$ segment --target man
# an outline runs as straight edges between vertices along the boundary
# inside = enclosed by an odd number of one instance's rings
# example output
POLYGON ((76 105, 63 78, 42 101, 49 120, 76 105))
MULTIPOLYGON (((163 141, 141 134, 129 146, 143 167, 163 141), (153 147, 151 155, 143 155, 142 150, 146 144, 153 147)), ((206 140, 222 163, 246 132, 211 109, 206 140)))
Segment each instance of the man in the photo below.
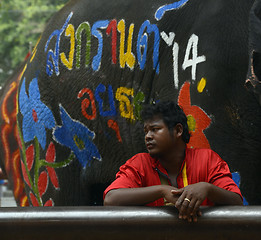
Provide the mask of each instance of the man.
POLYGON ((216 153, 209 149, 197 149, 187 148, 185 144, 189 142, 190 137, 186 116, 180 107, 174 102, 168 101, 150 105, 144 108, 142 115, 144 123, 145 141, 148 153, 140 153, 134 156, 122 166, 116 176, 116 180, 104 191, 104 205, 137 205, 160 206, 172 204, 179 210, 179 219, 186 219, 190 222, 197 221, 197 216, 201 214, 198 208, 202 205, 206 205, 210 206, 215 204, 222 205, 242 205, 242 197, 239 189, 231 178, 231 174, 227 165, 216 153))

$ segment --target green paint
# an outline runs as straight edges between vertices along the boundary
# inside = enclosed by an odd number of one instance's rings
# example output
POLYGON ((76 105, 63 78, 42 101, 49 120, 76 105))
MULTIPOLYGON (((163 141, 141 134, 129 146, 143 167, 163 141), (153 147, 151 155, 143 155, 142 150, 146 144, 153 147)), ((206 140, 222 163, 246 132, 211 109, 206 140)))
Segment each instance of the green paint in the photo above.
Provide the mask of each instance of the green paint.
POLYGON ((78 69, 80 68, 81 56, 82 35, 83 30, 85 30, 86 36, 86 48, 85 67, 87 67, 89 65, 90 61, 91 41, 91 28, 89 23, 88 22, 84 22, 80 24, 76 31, 77 46, 76 49, 76 68, 78 69))

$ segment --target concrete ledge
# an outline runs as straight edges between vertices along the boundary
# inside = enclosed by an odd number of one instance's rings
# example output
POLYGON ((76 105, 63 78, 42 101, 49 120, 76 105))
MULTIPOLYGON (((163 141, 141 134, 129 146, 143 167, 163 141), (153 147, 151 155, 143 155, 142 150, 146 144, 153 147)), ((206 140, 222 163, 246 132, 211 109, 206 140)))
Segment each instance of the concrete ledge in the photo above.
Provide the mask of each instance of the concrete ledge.
POLYGON ((165 239, 177 239, 181 240, 188 239, 192 240, 213 239, 261 239, 261 207, 257 206, 249 206, 245 207, 225 207, 203 208, 202 211, 203 215, 199 219, 197 223, 190 223, 178 219, 178 213, 176 209, 172 207, 151 208, 147 207, 72 207, 32 208, 0 208, 0 233, 1 239, 24 239, 28 240, 33 239, 78 239, 106 239, 136 240, 140 239, 144 240, 165 239))

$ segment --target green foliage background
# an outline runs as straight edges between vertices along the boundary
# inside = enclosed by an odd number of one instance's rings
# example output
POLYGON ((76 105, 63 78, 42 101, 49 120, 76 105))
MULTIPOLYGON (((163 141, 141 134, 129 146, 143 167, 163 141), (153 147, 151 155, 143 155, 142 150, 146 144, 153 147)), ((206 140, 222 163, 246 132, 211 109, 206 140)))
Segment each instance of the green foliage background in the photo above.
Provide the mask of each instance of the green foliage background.
POLYGON ((3 86, 5 82, 9 77, 22 62, 31 48, 33 48, 44 29, 45 25, 49 18, 63 6, 69 0, 0 0, 0 86, 3 86))

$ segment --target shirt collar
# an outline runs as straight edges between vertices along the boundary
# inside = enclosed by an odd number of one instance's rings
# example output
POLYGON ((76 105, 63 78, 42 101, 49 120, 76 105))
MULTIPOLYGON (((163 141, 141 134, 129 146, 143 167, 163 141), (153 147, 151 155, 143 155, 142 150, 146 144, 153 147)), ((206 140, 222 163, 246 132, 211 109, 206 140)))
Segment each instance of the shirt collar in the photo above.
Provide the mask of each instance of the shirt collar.
MULTIPOLYGON (((167 174, 167 171, 166 170, 162 165, 159 160, 160 159, 154 158, 150 155, 149 155, 151 160, 151 164, 154 169, 158 169, 159 170, 163 173, 167 174)), ((180 168, 178 176, 181 173, 184 167, 187 157, 189 149, 189 147, 188 149, 186 145, 185 152, 185 156, 180 168)))

